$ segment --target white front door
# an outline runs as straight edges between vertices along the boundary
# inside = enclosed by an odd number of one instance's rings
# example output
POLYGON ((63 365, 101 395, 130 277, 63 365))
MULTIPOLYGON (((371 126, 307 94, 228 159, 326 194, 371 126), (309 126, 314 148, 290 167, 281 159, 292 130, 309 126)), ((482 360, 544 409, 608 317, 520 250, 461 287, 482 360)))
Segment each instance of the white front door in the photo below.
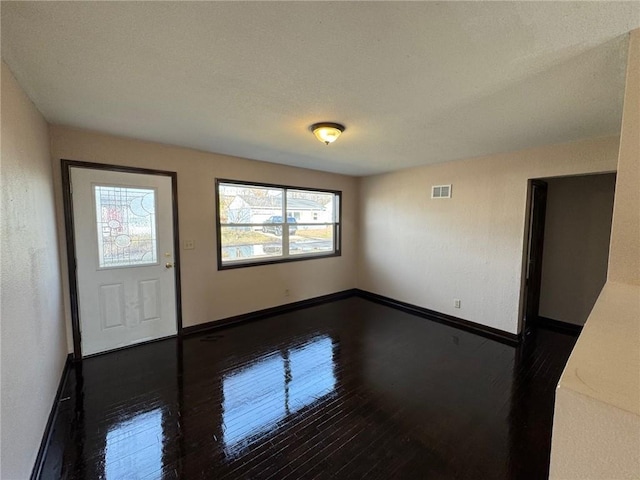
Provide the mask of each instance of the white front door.
POLYGON ((172 180, 169 176, 119 172, 86 168, 72 167, 70 171, 76 255, 78 303, 82 352, 85 356, 176 334, 176 289, 174 269, 174 249, 172 180))

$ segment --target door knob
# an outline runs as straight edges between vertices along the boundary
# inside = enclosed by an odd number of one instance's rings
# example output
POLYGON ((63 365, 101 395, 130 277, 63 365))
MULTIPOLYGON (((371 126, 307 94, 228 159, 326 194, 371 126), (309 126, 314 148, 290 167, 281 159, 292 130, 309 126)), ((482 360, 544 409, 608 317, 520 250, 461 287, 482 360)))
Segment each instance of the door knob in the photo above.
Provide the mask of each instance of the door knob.
POLYGON ((174 268, 174 264, 170 262, 169 262, 165 264, 165 267, 168 269, 172 268, 173 266, 174 268))

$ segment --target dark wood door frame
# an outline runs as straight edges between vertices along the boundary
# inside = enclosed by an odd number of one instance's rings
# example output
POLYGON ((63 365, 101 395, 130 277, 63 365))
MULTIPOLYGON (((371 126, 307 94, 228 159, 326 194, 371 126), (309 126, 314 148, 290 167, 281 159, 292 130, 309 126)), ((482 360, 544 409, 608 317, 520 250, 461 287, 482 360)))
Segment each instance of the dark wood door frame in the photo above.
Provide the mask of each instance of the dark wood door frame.
POLYGON ((536 323, 539 311, 542 270, 547 194, 548 184, 541 180, 529 180, 529 207, 526 239, 527 239, 523 274, 525 284, 523 292, 524 303, 523 314, 523 329, 525 333, 536 323))
POLYGON ((177 179, 176 172, 89 162, 61 159, 63 203, 65 225, 67 260, 72 327, 74 351, 73 356, 74 361, 82 360, 80 321, 78 299, 77 265, 75 254, 75 240, 71 182, 70 177, 72 167, 117 172, 164 176, 171 177, 171 187, 173 218, 174 250, 175 266, 174 270, 175 278, 177 332, 178 336, 182 335, 183 328, 182 323, 182 315, 180 271, 180 252, 178 212, 177 179))

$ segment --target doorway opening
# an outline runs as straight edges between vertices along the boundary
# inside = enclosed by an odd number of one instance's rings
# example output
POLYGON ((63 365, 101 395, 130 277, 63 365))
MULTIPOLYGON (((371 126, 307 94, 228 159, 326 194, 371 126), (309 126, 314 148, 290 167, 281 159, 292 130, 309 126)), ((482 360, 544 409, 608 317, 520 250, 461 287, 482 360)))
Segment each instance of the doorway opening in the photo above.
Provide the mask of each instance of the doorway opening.
POLYGON ((535 179, 529 181, 529 207, 523 270, 524 283, 522 317, 523 331, 526 335, 534 325, 544 325, 573 333, 580 332, 606 280, 616 173, 599 174, 535 179))

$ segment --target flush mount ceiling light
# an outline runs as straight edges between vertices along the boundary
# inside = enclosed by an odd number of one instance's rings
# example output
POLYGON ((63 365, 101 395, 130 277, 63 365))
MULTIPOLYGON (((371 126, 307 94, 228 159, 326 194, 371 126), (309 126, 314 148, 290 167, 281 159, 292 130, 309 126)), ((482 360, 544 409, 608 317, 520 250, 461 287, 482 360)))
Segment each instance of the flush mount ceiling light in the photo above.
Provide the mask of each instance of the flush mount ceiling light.
POLYGON ((327 145, 335 141, 341 134, 345 129, 343 125, 336 123, 324 122, 312 124, 310 129, 314 134, 318 140, 326 144, 327 145))

